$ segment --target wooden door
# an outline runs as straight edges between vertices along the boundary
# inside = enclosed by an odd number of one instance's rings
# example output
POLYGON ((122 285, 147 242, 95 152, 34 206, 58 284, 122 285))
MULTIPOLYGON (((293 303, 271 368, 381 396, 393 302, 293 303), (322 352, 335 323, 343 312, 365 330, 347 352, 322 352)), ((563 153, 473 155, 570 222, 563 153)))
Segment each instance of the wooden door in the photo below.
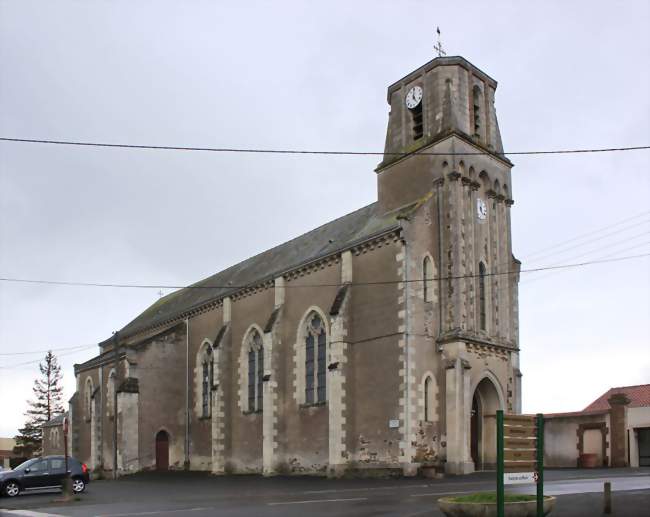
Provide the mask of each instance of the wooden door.
POLYGON ((156 441, 156 470, 168 470, 169 466, 169 437, 167 431, 162 430, 157 433, 155 443, 156 441))

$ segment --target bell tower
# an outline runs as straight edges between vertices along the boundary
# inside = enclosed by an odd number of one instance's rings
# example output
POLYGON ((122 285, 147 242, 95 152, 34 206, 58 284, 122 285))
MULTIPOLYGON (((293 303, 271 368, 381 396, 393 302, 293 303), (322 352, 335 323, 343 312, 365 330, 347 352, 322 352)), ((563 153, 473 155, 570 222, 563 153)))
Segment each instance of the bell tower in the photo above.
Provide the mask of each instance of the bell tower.
MULTIPOLYGON (((388 87, 387 98, 390 108, 383 160, 376 169, 378 185, 378 209, 384 213, 397 213, 401 221, 404 252, 409 283, 405 285, 405 329, 425 329, 405 338, 405 371, 409 372, 404 384, 411 387, 406 412, 408 423, 404 437, 405 446, 418 442, 412 431, 420 425, 410 409, 420 403, 417 386, 428 372, 435 377, 440 401, 438 427, 439 453, 449 473, 464 473, 491 467, 496 461, 493 434, 495 409, 513 413, 520 412, 521 395, 518 328, 518 280, 520 263, 512 256, 510 212, 512 204, 511 163, 504 154, 495 108, 496 81, 462 57, 437 57, 388 87), (412 279, 421 279, 424 290, 412 279)), ((418 456, 405 449, 405 461, 418 456)))

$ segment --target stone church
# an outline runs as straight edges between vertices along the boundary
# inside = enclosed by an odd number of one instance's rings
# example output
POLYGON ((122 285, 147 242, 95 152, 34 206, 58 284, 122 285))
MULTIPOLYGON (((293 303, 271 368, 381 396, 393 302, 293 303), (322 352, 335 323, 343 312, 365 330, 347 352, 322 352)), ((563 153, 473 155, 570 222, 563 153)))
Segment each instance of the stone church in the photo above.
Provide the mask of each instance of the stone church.
POLYGON ((337 476, 347 473, 398 472, 412 476, 425 467, 460 475, 495 464, 495 409, 521 412, 518 330, 518 284, 520 263, 512 255, 510 211, 512 204, 511 162, 504 156, 494 103, 497 82, 462 57, 437 57, 391 85, 386 95, 390 108, 383 160, 376 168, 378 201, 160 299, 109 339, 99 344, 99 355, 75 367, 77 390, 70 404, 72 454, 98 472, 116 468, 120 474, 146 469, 192 469, 221 473, 310 474, 337 476))

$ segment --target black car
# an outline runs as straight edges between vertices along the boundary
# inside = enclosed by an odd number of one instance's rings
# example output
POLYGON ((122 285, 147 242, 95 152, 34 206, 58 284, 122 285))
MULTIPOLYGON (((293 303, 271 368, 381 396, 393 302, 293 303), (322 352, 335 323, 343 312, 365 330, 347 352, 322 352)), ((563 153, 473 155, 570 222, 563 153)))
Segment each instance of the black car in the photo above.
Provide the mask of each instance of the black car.
MULTIPOLYGON (((0 472, 0 493, 14 498, 22 491, 26 491, 56 488, 61 488, 66 474, 65 469, 65 456, 48 456, 41 458, 34 458, 24 462, 14 469, 0 472)), ((89 482, 89 474, 87 466, 72 457, 68 457, 68 470, 71 481, 73 493, 82 493, 89 482)))

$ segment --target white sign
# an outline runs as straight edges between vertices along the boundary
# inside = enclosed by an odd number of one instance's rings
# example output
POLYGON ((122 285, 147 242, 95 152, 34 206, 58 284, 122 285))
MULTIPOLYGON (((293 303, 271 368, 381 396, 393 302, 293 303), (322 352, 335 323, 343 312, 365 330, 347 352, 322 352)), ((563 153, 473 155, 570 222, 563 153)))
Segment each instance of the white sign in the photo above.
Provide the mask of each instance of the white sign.
POLYGON ((389 428, 399 428, 400 422, 398 419, 393 419, 389 420, 389 428))
POLYGON ((504 484, 532 484, 537 483, 538 475, 537 477, 537 472, 522 472, 518 473, 504 473, 504 484))

